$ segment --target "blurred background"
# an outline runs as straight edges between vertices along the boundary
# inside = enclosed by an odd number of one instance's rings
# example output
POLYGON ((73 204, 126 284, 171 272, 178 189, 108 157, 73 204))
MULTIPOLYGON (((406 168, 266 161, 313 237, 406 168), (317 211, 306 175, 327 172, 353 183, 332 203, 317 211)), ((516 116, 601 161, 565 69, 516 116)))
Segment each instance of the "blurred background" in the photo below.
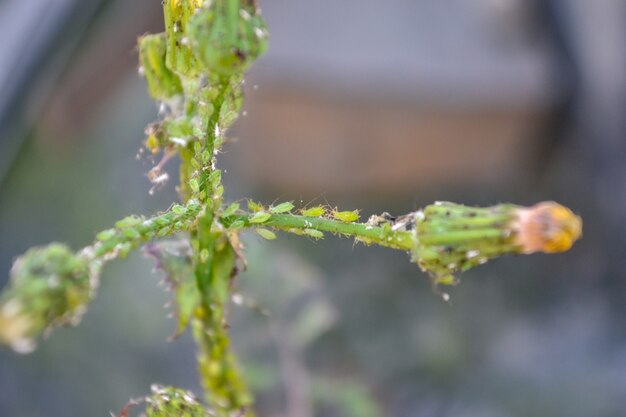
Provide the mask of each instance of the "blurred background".
MULTIPOLYGON (((362 209, 363 217, 385 211, 401 215, 439 199, 484 206, 503 202, 526 204, 553 199, 571 207, 584 218, 584 239, 566 254, 499 259, 463 275, 462 284, 451 291, 451 303, 445 303, 432 291, 429 281, 404 254, 329 237, 320 243, 284 234, 274 243, 245 235, 249 268, 238 280, 238 292, 270 313, 233 305, 231 321, 234 344, 257 396, 261 417, 430 417, 625 416, 626 400, 626 3, 622 0, 437 0, 345 1, 260 0, 271 33, 270 50, 249 72, 245 112, 229 135, 234 139, 218 163, 226 171, 227 199, 288 200, 362 209)), ((143 80, 137 75, 136 36, 162 30, 160 0, 4 0, 0 5, 0 285, 5 283, 13 259, 30 247, 60 240, 78 249, 92 241, 94 234, 129 213, 150 215, 175 201, 176 166, 170 165, 171 182, 151 196, 146 175, 153 161, 137 157, 146 124, 157 117, 157 105, 148 98, 143 80)), ((30 356, 0 350, 0 416, 19 417, 107 415, 120 410, 129 398, 147 394, 151 383, 174 384, 199 393, 192 340, 187 335, 172 343, 165 341, 175 328, 162 305, 169 299, 151 270, 154 264, 137 253, 125 261, 107 265, 98 296, 79 328, 58 330, 30 356)))

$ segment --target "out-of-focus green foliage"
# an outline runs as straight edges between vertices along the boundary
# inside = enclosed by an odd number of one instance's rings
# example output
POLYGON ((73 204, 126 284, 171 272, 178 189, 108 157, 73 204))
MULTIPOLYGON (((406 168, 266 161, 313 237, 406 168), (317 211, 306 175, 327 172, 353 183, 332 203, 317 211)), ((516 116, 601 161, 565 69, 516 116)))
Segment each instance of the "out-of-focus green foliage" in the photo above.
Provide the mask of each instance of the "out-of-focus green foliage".
POLYGON ((59 325, 77 325, 91 300, 93 291, 96 284, 99 265, 90 263, 87 257, 75 254, 66 245, 55 243, 45 247, 31 249, 15 261, 12 271, 9 287, 4 291, 0 300, 0 340, 11 345, 17 351, 26 353, 34 349, 38 338, 45 332, 59 325))

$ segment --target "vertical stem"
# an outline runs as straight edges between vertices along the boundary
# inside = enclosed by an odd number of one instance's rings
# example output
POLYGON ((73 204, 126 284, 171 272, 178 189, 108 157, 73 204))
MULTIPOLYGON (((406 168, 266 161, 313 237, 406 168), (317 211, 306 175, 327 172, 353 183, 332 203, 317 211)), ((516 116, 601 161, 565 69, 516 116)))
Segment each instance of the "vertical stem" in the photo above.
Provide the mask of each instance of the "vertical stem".
POLYGON ((196 241, 198 246, 194 260, 195 264, 196 281, 201 294, 201 305, 196 313, 193 326, 194 337, 198 346, 198 362, 200 375, 207 399, 219 417, 232 415, 234 413, 243 413, 247 416, 254 416, 248 408, 253 401, 244 382, 240 376, 235 357, 232 353, 226 327, 225 310, 228 299, 230 283, 235 266, 236 254, 229 240, 222 231, 211 231, 212 214, 206 214, 200 221, 196 241))
POLYGON ((212 101, 213 110, 206 123, 204 142, 200 152, 193 156, 199 162, 204 161, 198 176, 199 194, 204 196, 204 213, 200 216, 196 230, 192 234, 194 245, 194 259, 196 282, 201 295, 201 305, 194 323, 194 335, 198 348, 198 364, 201 379, 208 402, 219 416, 229 416, 235 413, 243 413, 247 416, 253 415, 249 409, 252 399, 245 384, 239 374, 235 357, 232 353, 226 325, 225 313, 232 274, 235 269, 236 254, 225 233, 214 224, 215 210, 221 206, 221 197, 216 192, 217 184, 210 183, 209 176, 214 170, 213 162, 219 134, 217 130, 220 120, 220 115, 231 86, 228 78, 219 78, 213 86, 206 88, 218 88, 217 94, 212 101), (211 155, 210 161, 203 160, 202 153, 211 155))

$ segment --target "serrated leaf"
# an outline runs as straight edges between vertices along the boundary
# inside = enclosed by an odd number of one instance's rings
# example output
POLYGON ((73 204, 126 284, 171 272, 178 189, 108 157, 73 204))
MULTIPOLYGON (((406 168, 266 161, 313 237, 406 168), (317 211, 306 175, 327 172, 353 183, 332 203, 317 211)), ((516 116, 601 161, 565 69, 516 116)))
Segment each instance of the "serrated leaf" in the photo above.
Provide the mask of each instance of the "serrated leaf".
POLYGON ((284 202, 270 208, 270 212, 275 214, 286 213, 291 211, 294 207, 294 205, 290 202, 284 202))
POLYGON ((358 220, 359 218, 359 214, 358 210, 354 210, 356 211, 341 211, 343 212, 334 211, 333 210, 332 215, 335 219, 340 220, 346 222, 353 222, 358 220))
POLYGON ((320 217, 324 215, 326 211, 326 209, 322 206, 315 206, 317 207, 308 208, 310 209, 301 210, 301 214, 304 216, 309 217, 320 217))
POLYGON ((273 240, 277 238, 276 234, 273 232, 267 229, 261 228, 257 229, 256 228, 256 232, 262 237, 267 240, 273 240))
POLYGON ((270 219, 271 215, 272 214, 265 212, 261 211, 256 213, 250 217, 249 222, 253 224, 260 224, 265 222, 270 219))
POLYGON ((319 239, 323 238, 324 236, 323 232, 319 231, 319 230, 307 228, 302 231, 307 235, 314 238, 319 239))
POLYGON ((239 203, 232 203, 226 208, 222 214, 222 217, 228 217, 234 214, 240 207, 239 203))
POLYGON ((261 204, 257 203, 252 200, 248 200, 248 210, 252 212, 259 212, 264 210, 264 208, 261 204))

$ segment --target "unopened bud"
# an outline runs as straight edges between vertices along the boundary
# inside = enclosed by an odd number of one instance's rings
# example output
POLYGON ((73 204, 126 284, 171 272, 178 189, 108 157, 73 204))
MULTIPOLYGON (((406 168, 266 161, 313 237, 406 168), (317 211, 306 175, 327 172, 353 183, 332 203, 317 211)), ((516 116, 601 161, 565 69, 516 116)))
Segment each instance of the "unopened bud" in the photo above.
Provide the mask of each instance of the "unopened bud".
POLYGON ((414 239, 413 258, 424 271, 431 273, 437 283, 450 284, 455 282, 454 274, 485 263, 490 259, 506 254, 527 254, 537 252, 554 253, 568 250, 582 235, 582 220, 567 208, 554 202, 543 202, 531 207, 527 207, 505 204, 484 208, 475 208, 447 202, 438 202, 414 214, 415 230, 414 239))
POLYGON ((76 254, 62 244, 54 243, 45 247, 32 249, 16 260, 12 269, 9 284, 0 298, 0 342, 10 345, 18 352, 27 353, 34 349, 36 341, 44 332, 58 325, 74 325, 78 323, 92 297, 95 284, 94 271, 86 258, 76 254))
POLYGON ((191 46, 199 61, 204 65, 206 70, 226 76, 242 72, 267 49, 267 30, 265 22, 258 12, 254 2, 238 0, 215 0, 209 6, 190 18, 187 27, 187 33, 191 46))

